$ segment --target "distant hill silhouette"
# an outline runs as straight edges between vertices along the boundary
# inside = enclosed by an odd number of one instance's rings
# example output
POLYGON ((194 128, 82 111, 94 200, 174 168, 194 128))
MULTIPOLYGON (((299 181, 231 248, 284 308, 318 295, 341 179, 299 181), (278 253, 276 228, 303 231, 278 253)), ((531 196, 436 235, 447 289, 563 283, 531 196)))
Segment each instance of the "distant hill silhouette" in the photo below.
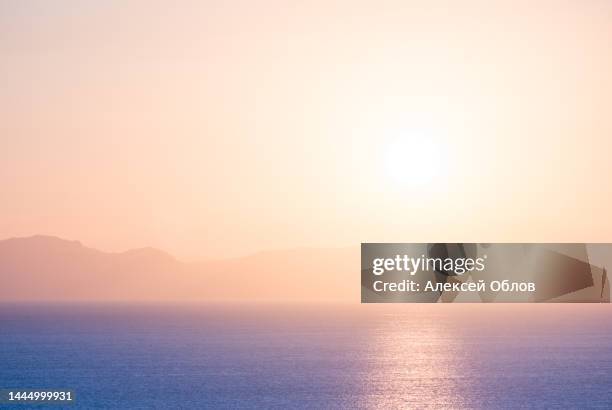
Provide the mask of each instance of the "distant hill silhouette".
POLYGON ((194 263, 185 263, 160 250, 149 248, 134 249, 121 253, 108 253, 84 246, 79 241, 71 241, 49 236, 26 237, 0 240, 0 301, 126 301, 181 300, 204 301, 221 300, 328 301, 358 301, 360 284, 359 249, 303 249, 263 252, 240 258, 194 263))

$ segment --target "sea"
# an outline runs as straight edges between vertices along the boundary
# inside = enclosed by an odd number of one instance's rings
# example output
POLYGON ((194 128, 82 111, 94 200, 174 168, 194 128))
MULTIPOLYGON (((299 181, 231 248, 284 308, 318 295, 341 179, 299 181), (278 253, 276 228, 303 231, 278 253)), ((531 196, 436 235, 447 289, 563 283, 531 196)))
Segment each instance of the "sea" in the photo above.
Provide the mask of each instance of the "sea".
MULTIPOLYGON (((402 304, 385 305, 291 304, 59 304, 5 304, 0 304, 0 389, 70 389, 76 396, 70 409, 293 409, 529 409, 612 409, 612 310, 610 304, 402 304)), ((60 408, 64 405, 26 405, 0 404, 0 408, 60 408)))

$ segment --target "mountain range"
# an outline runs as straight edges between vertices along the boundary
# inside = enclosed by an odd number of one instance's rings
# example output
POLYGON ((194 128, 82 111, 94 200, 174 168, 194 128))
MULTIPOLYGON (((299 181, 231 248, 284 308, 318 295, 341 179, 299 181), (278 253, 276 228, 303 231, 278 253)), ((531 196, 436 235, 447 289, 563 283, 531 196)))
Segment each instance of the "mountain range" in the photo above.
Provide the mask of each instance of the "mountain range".
POLYGON ((360 285, 359 248, 325 249, 310 248, 262 252, 239 258, 191 263, 179 261, 170 254, 154 248, 141 248, 119 253, 104 252, 85 246, 77 241, 71 241, 51 236, 37 236, 0 240, 0 301, 258 301, 358 301, 360 285))

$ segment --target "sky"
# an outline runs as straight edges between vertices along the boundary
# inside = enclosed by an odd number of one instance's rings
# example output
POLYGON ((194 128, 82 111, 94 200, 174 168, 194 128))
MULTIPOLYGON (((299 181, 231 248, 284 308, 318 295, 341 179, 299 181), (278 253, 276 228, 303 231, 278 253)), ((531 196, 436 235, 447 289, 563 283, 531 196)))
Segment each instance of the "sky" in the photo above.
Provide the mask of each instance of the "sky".
POLYGON ((612 3, 605 1, 255 1, 0 1, 0 238, 45 234, 81 241, 100 250, 117 251, 146 246, 161 248, 185 260, 238 256, 271 249, 357 246, 361 242, 589 242, 612 241, 612 166, 608 158, 612 148, 612 3))

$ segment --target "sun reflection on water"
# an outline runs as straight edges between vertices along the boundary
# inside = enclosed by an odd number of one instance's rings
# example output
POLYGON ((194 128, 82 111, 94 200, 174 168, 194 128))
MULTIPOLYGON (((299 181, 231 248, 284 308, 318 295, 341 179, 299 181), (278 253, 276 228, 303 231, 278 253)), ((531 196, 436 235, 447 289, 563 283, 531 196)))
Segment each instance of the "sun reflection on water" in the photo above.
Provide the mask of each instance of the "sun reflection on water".
POLYGON ((367 379, 367 408, 381 409, 396 408, 464 408, 468 406, 461 393, 467 386, 461 375, 461 362, 466 356, 460 330, 447 321, 439 320, 430 320, 431 316, 418 320, 419 315, 389 314, 372 338, 371 355, 369 362, 371 366, 367 379))

